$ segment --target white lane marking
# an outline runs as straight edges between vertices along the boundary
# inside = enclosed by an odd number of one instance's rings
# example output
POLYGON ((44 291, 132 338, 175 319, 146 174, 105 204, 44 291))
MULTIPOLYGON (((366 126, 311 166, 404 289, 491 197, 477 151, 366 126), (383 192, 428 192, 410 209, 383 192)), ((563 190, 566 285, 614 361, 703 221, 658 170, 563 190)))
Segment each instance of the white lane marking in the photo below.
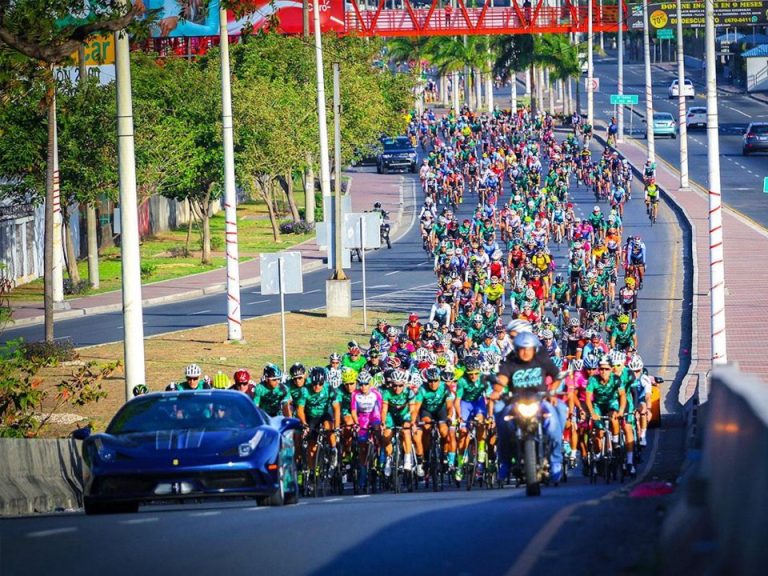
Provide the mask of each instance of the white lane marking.
POLYGON ((393 287, 395 285, 386 284, 382 284, 380 285, 370 286, 369 289, 380 289, 393 287))
POLYGON ((396 274, 397 274, 401 271, 397 270, 396 271, 390 272, 385 274, 385 276, 390 276, 396 274))
POLYGON ((266 300, 262 300, 247 302, 246 305, 251 305, 256 304, 269 302, 269 299, 264 299, 266 300))
POLYGON ((257 511, 264 510, 267 508, 261 507, 251 507, 243 509, 245 511, 257 511))
POLYGON ((303 293, 306 295, 320 292, 322 290, 318 289, 316 289, 311 291, 305 292, 303 293))
POLYGON ((192 313, 189 315, 198 315, 208 313, 210 312, 210 310, 206 310, 208 309, 192 313))
POLYGON ((158 517, 144 517, 142 518, 138 518, 120 521, 120 524, 128 525, 132 525, 148 523, 160 521, 158 517))
POLYGON ((744 116, 748 118, 752 117, 751 116, 736 108, 734 108, 730 106, 727 106, 725 107, 744 116))
POLYGON ((357 495, 353 496, 353 498, 360 499, 364 498, 368 498, 371 496, 367 494, 362 494, 364 495, 357 495))
POLYGON ((41 538, 63 534, 68 533, 76 532, 78 528, 74 527, 65 527, 63 528, 51 529, 47 530, 37 531, 28 533, 26 536, 30 538, 41 538))
POLYGON ((340 498, 332 498, 324 500, 324 503, 330 503, 339 501, 343 500, 340 498))
POLYGON ((192 517, 201 517, 216 516, 221 514, 221 511, 217 510, 215 511, 210 511, 200 512, 190 513, 189 515, 192 517))
POLYGON ((425 266, 430 265, 432 265, 432 263, 428 262, 422 262, 418 264, 417 263, 417 267, 425 266))
POLYGON ((362 283, 362 281, 360 280, 357 281, 353 282, 352 281, 351 285, 354 285, 362 283))

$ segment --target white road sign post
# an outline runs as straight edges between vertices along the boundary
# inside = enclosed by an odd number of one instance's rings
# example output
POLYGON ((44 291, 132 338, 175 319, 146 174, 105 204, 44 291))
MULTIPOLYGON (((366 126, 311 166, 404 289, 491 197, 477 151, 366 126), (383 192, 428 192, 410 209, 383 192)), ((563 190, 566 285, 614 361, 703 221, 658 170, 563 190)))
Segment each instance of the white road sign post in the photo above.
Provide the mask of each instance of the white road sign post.
POLYGON ((364 330, 367 331, 367 292, 365 250, 378 248, 381 246, 379 230, 380 216, 378 212, 366 212, 362 213, 348 213, 344 215, 344 239, 343 248, 359 249, 362 271, 363 308, 364 330))
POLYGON ((283 371, 287 371, 287 356, 284 299, 284 294, 303 293, 303 284, 301 262, 301 253, 297 251, 291 252, 280 252, 269 254, 262 254, 260 258, 261 280, 261 295, 270 295, 279 294, 280 298, 282 345, 283 371))

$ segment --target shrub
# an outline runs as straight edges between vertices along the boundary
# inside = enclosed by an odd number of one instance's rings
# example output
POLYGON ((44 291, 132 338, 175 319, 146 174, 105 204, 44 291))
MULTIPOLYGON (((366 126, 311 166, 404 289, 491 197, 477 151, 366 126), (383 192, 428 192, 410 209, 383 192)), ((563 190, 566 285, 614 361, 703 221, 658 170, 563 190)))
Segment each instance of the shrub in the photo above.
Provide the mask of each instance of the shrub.
POLYGON ((314 224, 306 222, 304 219, 297 222, 291 221, 285 221, 279 224, 279 229, 282 234, 306 234, 314 230, 314 224))
POLYGON ((148 262, 142 262, 140 268, 141 273, 141 277, 144 279, 150 278, 155 272, 158 266, 154 263, 148 262))
POLYGON ((19 345, 24 356, 27 360, 44 365, 52 365, 61 362, 66 362, 78 359, 78 354, 71 339, 66 338, 64 339, 50 341, 28 342, 19 345))
POLYGON ((64 294, 69 295, 77 295, 84 294, 88 292, 90 288, 88 280, 81 280, 77 282, 73 282, 68 278, 64 279, 63 286, 64 294))

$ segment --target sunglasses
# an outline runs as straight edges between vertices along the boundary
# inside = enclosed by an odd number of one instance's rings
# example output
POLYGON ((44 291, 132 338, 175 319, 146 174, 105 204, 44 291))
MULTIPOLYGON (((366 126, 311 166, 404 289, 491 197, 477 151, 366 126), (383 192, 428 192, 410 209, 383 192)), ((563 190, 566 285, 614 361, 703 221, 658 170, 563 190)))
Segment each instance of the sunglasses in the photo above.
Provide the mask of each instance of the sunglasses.
POLYGON ((474 375, 478 375, 481 373, 478 371, 470 371, 466 372, 466 374, 471 376, 474 375))
POLYGON ((611 368, 602 368, 602 367, 598 369, 600 370, 598 371, 603 372, 610 372, 611 370, 611 368))
POLYGON ((403 388, 404 386, 404 384, 393 384, 392 387, 395 388, 403 388))

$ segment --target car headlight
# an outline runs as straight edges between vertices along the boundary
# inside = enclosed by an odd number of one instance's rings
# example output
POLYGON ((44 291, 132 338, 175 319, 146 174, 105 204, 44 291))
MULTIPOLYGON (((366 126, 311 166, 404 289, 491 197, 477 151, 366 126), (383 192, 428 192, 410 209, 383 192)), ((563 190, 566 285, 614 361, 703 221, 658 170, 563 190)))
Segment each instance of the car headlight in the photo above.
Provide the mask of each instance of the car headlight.
POLYGON ((243 443, 238 446, 238 455, 243 458, 248 457, 253 453, 264 436, 263 431, 258 431, 254 436, 249 442, 243 443))
POLYGON ((112 447, 104 444, 104 442, 100 439, 95 442, 96 451, 99 459, 105 462, 112 462, 116 459, 117 451, 112 447))
POLYGON ((415 152, 409 152, 408 154, 409 158, 415 159, 417 155, 418 154, 414 151, 415 152))
POLYGON ((531 418, 536 416, 539 411, 540 406, 538 402, 520 402, 517 406, 517 410, 519 414, 525 418, 531 418))

